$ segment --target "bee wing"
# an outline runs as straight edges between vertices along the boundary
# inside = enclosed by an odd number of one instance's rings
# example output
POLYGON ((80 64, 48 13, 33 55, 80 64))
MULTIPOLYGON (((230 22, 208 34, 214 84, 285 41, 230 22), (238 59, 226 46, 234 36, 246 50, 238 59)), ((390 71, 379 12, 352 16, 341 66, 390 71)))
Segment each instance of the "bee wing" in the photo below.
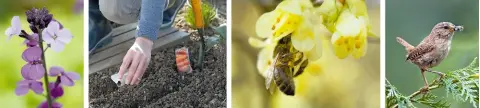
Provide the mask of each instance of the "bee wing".
POLYGON ((271 66, 267 69, 266 74, 265 81, 266 89, 270 89, 271 85, 271 83, 273 80, 273 72, 274 68, 275 67, 271 66))
POLYGON ((276 83, 271 83, 270 85, 270 89, 267 90, 271 93, 269 94, 274 94, 274 93, 276 89, 274 88, 278 87, 274 84, 276 83))
POLYGON ((269 67, 267 71, 265 80, 266 88, 270 93, 271 94, 273 94, 275 91, 276 86, 275 83, 271 83, 274 81, 274 70, 275 70, 273 65, 269 67))

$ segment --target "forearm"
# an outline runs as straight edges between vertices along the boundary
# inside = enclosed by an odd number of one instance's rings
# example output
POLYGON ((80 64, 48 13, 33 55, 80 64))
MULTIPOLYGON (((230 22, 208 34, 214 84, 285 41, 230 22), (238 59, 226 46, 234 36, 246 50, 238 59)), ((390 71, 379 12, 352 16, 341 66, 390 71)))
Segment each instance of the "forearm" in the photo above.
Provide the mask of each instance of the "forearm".
POLYGON ((137 33, 137 36, 144 37, 154 41, 158 38, 157 37, 158 32, 163 20, 163 11, 165 8, 165 0, 142 0, 139 22, 139 29, 137 33))

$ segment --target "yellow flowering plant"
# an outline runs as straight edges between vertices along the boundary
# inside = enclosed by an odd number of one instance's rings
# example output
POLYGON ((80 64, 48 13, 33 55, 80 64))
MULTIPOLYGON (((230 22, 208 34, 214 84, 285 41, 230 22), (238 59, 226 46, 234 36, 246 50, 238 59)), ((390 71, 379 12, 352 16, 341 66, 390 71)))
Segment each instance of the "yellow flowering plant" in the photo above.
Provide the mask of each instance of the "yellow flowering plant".
MULTIPOLYGON (((326 45, 331 45, 333 49, 333 53, 340 59, 344 59, 351 55, 354 58, 358 59, 364 56, 367 50, 367 37, 378 38, 371 32, 366 5, 364 0, 324 0, 320 6, 314 6, 310 0, 282 0, 273 11, 265 13, 259 17, 256 23, 256 33, 258 37, 250 37, 249 42, 252 47, 261 48, 258 57, 257 64, 257 68, 261 75, 267 79, 267 88, 269 88, 270 79, 280 78, 281 74, 274 74, 278 71, 285 72, 277 67, 286 66, 297 72, 285 73, 294 77, 299 73, 303 72, 316 74, 321 72, 320 63, 316 62, 321 58, 326 46, 330 48, 321 42, 332 42, 326 45), (285 55, 284 52, 280 55, 280 52, 275 50, 280 44, 278 42, 284 38, 289 38, 289 44, 294 50, 290 51, 285 55), (286 56, 290 53, 297 53, 301 53, 302 57, 292 57, 289 62, 283 63, 277 63, 278 56, 286 56), (304 63, 297 63, 296 59, 304 59, 305 56, 308 65, 305 67, 299 66, 304 63)), ((277 84, 277 86, 284 86, 285 84, 277 84)), ((295 84, 286 84, 293 87, 295 84)), ((283 81, 274 81, 277 83, 283 81)))

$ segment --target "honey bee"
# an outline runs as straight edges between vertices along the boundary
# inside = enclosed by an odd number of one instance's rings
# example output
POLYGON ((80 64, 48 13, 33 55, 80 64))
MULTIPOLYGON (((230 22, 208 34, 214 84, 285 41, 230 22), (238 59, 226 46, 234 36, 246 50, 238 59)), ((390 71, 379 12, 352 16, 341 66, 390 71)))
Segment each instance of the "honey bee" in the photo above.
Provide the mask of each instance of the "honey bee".
POLYGON ((275 87, 278 87, 280 91, 282 91, 284 94, 292 96, 295 95, 295 89, 294 78, 302 74, 305 68, 308 64, 308 60, 304 56, 303 52, 299 52, 298 50, 294 49, 290 40, 290 36, 286 36, 279 40, 279 41, 275 47, 274 52, 274 59, 273 63, 270 63, 270 67, 269 65, 266 75, 266 87, 272 94, 273 92, 275 87))

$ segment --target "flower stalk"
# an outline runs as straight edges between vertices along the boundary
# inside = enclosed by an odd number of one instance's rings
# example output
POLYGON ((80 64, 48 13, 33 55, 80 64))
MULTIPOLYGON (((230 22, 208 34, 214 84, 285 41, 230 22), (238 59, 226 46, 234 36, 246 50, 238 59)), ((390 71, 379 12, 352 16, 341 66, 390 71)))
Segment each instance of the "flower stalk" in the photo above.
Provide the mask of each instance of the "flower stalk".
POLYGON ((44 51, 43 48, 44 50, 43 44, 42 33, 41 33, 43 30, 44 29, 40 29, 37 25, 37 31, 38 29, 40 33, 37 35, 39 35, 39 46, 42 50, 41 57, 43 66, 45 71, 44 76, 44 81, 46 82, 45 85, 47 96, 46 95, 48 106, 48 108, 52 108, 52 101, 50 97, 51 96, 50 93, 49 83, 48 83, 49 81, 48 76, 48 72, 46 67, 46 63, 45 54, 46 48, 44 51))
POLYGON ((24 30, 22 30, 19 16, 13 16, 11 25, 5 32, 9 39, 13 36, 18 36, 25 39, 24 43, 27 47, 21 57, 26 63, 21 70, 23 80, 19 81, 15 90, 15 94, 18 96, 26 95, 31 89, 35 94, 47 97, 46 100, 37 107, 42 108, 61 108, 63 105, 55 101, 59 97, 63 96, 64 92, 62 86, 74 86, 74 81, 81 79, 77 72, 67 72, 62 68, 57 66, 53 66, 47 71, 46 59, 45 55, 47 50, 51 47, 53 51, 58 52, 62 51, 64 49, 65 45, 69 43, 73 37, 69 30, 64 28, 57 20, 53 19, 53 15, 45 8, 39 9, 33 9, 26 11, 27 20, 30 24, 29 27, 33 33, 29 34, 24 30), (49 81, 49 77, 57 77, 56 81, 52 82, 49 81), (44 95, 43 93, 46 88, 46 92, 44 95), (44 41, 45 43, 48 46, 44 46, 44 41), (44 77, 43 81, 40 80, 44 77))

